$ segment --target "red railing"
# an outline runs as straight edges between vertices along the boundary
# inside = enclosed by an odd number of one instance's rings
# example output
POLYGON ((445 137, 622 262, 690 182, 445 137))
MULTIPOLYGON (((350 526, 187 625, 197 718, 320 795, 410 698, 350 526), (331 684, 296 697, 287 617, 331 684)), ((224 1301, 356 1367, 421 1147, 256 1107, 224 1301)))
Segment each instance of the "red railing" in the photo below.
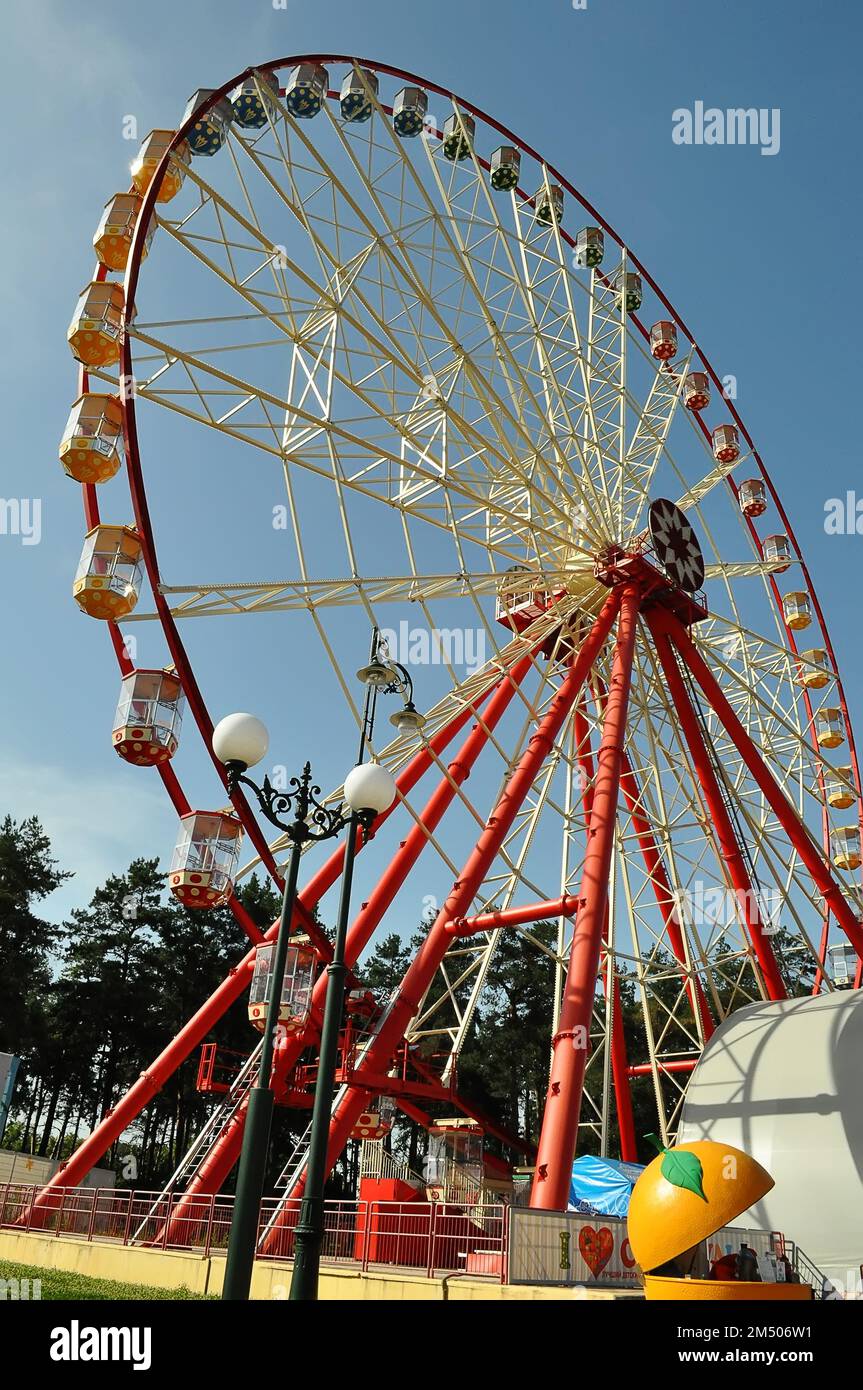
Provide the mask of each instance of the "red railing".
MULTIPOLYGON (((328 1200, 325 1204, 325 1230, 321 1261, 366 1270, 398 1269, 428 1277, 459 1272, 506 1282, 508 1211, 502 1204, 469 1207, 452 1203, 328 1200)), ((188 1199, 180 1216, 173 1215, 183 1196, 128 1189, 54 1188, 48 1203, 36 1209, 33 1198, 42 1190, 38 1186, 10 1183, 0 1187, 0 1228, 89 1241, 106 1241, 155 1249, 187 1250, 204 1257, 226 1251, 234 1201, 233 1195, 202 1195, 188 1199)), ((284 1260, 293 1258, 294 1230, 299 1217, 300 1199, 289 1199, 265 1259, 284 1260)), ((279 1206, 278 1198, 267 1198, 262 1205, 259 1230, 263 1233, 279 1206)))
POLYGON ((196 1082, 198 1092, 224 1094, 228 1092, 248 1059, 248 1054, 224 1047, 218 1043, 202 1043, 196 1082))

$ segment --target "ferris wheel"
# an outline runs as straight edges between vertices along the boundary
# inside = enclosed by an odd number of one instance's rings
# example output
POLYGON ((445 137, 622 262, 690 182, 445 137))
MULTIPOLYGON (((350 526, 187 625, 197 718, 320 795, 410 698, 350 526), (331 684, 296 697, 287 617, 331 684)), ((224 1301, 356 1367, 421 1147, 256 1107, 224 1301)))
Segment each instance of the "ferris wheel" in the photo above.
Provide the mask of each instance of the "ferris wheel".
MULTIPOLYGON (((566 178, 498 122, 433 83, 363 58, 316 55, 278 60, 193 96, 179 129, 151 132, 132 167, 132 188, 112 197, 94 238, 99 264, 69 327, 80 387, 60 452, 67 472, 83 484, 87 535, 74 590, 80 608, 108 625, 123 679, 112 740, 128 763, 156 767, 181 821, 169 885, 192 908, 228 902, 253 944, 245 961, 66 1166, 61 1181, 75 1183, 250 982, 258 933, 232 887, 261 864, 280 883, 287 842, 269 842, 239 790, 225 812, 223 768, 188 800, 178 722, 184 701, 208 750, 213 726, 196 659, 204 641, 271 646, 288 632, 320 673, 321 699, 359 727, 362 707, 346 669, 371 628, 388 635, 381 654, 411 666, 422 713, 372 749, 397 779, 398 799, 362 850, 378 876, 349 929, 348 963, 356 971, 376 929, 414 930, 410 908, 432 884, 436 901, 423 944, 334 1103, 331 1153, 345 1146, 402 1049, 435 1094, 460 1102, 457 1061, 482 1006, 503 933, 549 961, 552 1074, 541 1126, 533 1204, 559 1207, 577 1142, 635 1157, 632 1086, 651 1085, 662 1139, 674 1136, 689 1075, 713 1030, 736 1007, 841 984, 837 948, 863 958, 857 869, 861 866, 859 769, 842 681, 810 575, 771 477, 703 349, 633 252, 566 178), (283 521, 269 574, 227 574, 219 528, 252 529, 277 484, 283 521), (151 621, 164 633, 164 665, 138 669, 127 651, 132 624, 151 621), (624 1034, 624 1007, 639 1016, 638 1041, 624 1034)), ((216 1191, 239 1152, 236 1128, 211 1135, 180 1175, 191 1191, 216 1191)), ((341 871, 339 851, 308 872, 295 918, 320 962, 330 949, 312 914, 341 871)), ((316 1044, 315 1014, 278 1050, 277 1082, 285 1087, 302 1049, 316 1044)))

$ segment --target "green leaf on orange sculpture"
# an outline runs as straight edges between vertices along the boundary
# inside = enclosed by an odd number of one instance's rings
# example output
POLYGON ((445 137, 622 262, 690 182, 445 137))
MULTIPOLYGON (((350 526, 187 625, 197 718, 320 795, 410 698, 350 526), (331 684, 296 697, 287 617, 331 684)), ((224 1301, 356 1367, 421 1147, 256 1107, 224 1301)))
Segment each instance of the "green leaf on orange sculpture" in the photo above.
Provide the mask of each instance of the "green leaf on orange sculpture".
POLYGON ((672 1185, 692 1192, 707 1202, 708 1200, 702 1186, 703 1169, 700 1160, 696 1154, 683 1150, 666 1150, 663 1155, 660 1168, 661 1175, 672 1185))

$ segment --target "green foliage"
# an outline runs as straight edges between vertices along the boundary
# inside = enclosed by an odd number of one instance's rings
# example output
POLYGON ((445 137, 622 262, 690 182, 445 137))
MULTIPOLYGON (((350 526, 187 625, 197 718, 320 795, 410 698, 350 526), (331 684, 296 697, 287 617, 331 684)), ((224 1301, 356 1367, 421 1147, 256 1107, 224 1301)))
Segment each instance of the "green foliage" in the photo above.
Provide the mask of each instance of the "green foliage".
POLYGON ((169 1289, 87 1277, 76 1272, 4 1262, 0 1263, 0 1279, 30 1280, 40 1280, 41 1301, 64 1301, 75 1302, 100 1300, 121 1301, 217 1301, 217 1296, 191 1293, 186 1287, 169 1289))
MULTIPOLYGON (((205 912, 189 911, 166 892, 166 879, 156 860, 136 859, 123 874, 112 875, 96 890, 87 908, 75 909, 61 927, 51 927, 32 916, 30 902, 52 891, 65 877, 50 858, 49 842, 35 819, 16 826, 8 817, 0 832, 0 950, 8 966, 0 978, 0 1047, 24 1056, 5 1144, 55 1157, 68 1157, 82 1133, 91 1130, 223 980, 249 947, 247 939, 228 908, 205 912)), ((104 1161, 119 1169, 119 1182, 141 1187, 157 1184, 174 1166, 212 1104, 196 1091, 198 1048, 161 1089, 120 1145, 116 1143, 104 1161)), ((241 886, 237 894, 256 925, 267 929, 279 914, 280 896, 254 875, 241 886)), ((220 1021, 211 1039, 246 1055, 253 1043, 242 998, 220 1021)))
POLYGON ((409 946, 396 932, 389 934, 379 942, 370 958, 365 962, 362 972, 364 981, 379 997, 390 994, 403 977, 410 963, 412 953, 409 946))
POLYGON ((50 853, 50 842, 36 816, 17 823, 8 814, 0 825, 0 1027, 0 1049, 27 1058, 43 1045, 45 1038, 43 1007, 44 993, 51 978, 51 953, 57 939, 57 930, 35 914, 32 908, 72 875, 58 869, 50 853))
POLYGON ((553 1007, 554 963, 551 953, 556 947, 557 926, 546 922, 531 926, 531 936, 549 951, 549 955, 530 946, 518 932, 502 932, 487 978, 487 987, 477 1019, 459 1062, 459 1084, 468 1096, 481 1104, 503 1127, 532 1141, 538 1137, 548 1078, 553 1007))

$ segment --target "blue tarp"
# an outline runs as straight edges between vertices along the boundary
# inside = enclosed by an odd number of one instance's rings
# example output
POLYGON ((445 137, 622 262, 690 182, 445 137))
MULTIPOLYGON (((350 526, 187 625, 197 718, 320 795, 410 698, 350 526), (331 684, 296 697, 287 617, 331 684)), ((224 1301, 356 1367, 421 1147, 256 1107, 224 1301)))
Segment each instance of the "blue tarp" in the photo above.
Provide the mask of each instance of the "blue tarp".
POLYGON ((626 1216, 633 1187, 645 1166, 590 1156, 583 1156, 576 1159, 573 1166, 568 1210, 590 1215, 626 1216))

